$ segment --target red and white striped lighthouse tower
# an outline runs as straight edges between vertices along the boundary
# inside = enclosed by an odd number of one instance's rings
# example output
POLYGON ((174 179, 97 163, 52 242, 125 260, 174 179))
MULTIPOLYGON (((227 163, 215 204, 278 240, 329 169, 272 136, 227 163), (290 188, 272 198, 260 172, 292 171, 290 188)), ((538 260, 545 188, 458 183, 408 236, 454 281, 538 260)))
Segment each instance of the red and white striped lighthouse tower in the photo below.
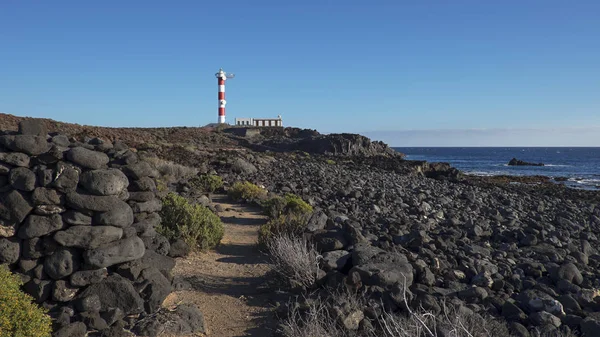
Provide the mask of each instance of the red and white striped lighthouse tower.
POLYGON ((225 107, 226 103, 225 96, 225 81, 228 79, 234 78, 235 74, 226 74, 221 68, 218 73, 215 74, 218 80, 218 123, 221 124, 225 123, 225 107))

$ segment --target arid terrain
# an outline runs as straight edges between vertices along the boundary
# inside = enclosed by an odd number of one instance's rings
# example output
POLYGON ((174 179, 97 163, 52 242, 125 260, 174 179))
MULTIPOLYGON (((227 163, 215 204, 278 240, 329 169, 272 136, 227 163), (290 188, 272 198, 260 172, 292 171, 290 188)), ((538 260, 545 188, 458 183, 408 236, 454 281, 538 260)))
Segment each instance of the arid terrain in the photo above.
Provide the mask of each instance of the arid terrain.
POLYGON ((273 290, 269 288, 267 275, 270 268, 265 256, 256 247, 259 226, 266 221, 259 208, 231 203, 226 196, 216 196, 212 201, 224 209, 219 215, 224 223, 225 235, 217 248, 207 252, 196 252, 185 258, 178 258, 173 272, 174 276, 189 284, 188 289, 172 292, 163 305, 168 307, 178 303, 195 303, 203 313, 208 336, 271 336, 275 327, 273 315, 274 305, 271 294, 273 290))
POLYGON ((3 200, 0 256, 27 282, 26 289, 37 301, 50 307, 58 329, 54 336, 84 336, 88 331, 100 336, 126 336, 129 330, 141 335, 205 333, 209 336, 268 336, 276 332, 287 337, 414 336, 595 336, 600 326, 600 238, 600 192, 572 190, 541 177, 470 177, 444 163, 410 162, 384 144, 359 135, 345 134, 322 135, 312 130, 293 129, 193 128, 140 129, 87 127, 44 120, 48 133, 37 122, 18 126, 18 117, 1 115, 0 124, 7 129, 0 135, 3 200), (224 224, 224 237, 214 250, 180 254, 180 238, 171 240, 155 231, 160 221, 161 199, 167 191, 202 204, 213 217, 217 214, 224 224), (307 209, 305 218, 269 214, 270 231, 280 226, 301 241, 290 241, 269 254, 293 259, 291 267, 280 260, 274 265, 255 247, 259 229, 267 220, 259 207, 267 196, 285 196, 286 210, 307 209), (217 175, 224 184, 212 201, 194 182, 194 178, 217 175), (248 184, 258 197, 244 197, 246 204, 234 203, 223 195, 237 184, 248 184), (272 272, 289 272, 283 283, 273 283, 272 272), (298 295, 298 302, 288 307, 291 294, 298 295), (423 334, 425 328, 441 332, 423 334))

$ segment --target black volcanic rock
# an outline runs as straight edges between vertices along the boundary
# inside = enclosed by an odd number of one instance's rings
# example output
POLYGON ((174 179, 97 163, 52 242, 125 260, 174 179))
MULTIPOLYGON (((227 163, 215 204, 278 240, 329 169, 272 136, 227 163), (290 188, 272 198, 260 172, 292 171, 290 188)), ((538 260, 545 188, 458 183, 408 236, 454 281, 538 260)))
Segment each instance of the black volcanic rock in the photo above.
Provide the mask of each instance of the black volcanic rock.
MULTIPOLYGON (((232 180, 243 179, 263 184, 268 191, 280 194, 295 193, 311 204, 315 210, 306 227, 305 234, 323 255, 319 266, 327 275, 320 284, 333 287, 344 285, 360 292, 366 301, 380 302, 382 295, 398 306, 403 306, 403 294, 397 290, 405 281, 410 290, 408 302, 425 305, 433 311, 439 310, 439 296, 445 297, 453 303, 465 306, 477 314, 490 314, 502 317, 515 327, 554 328, 565 315, 588 315, 600 309, 595 289, 599 283, 600 255, 592 248, 600 244, 597 234, 600 229, 599 193, 574 191, 558 187, 548 189, 542 184, 533 186, 483 183, 460 173, 447 164, 407 161, 400 157, 372 156, 347 156, 333 164, 326 162, 327 157, 298 155, 272 154, 272 160, 262 163, 254 158, 258 171, 250 174, 234 172, 226 166, 216 166, 217 173, 232 180)), ((365 306, 364 315, 377 315, 365 306)), ((578 323, 569 327, 579 331, 578 323)))
POLYGON ((363 135, 344 133, 323 135, 314 130, 294 128, 250 128, 258 131, 249 133, 247 128, 230 128, 225 131, 233 135, 246 135, 249 144, 244 144, 255 150, 260 151, 288 152, 299 151, 313 154, 354 156, 355 155, 365 156, 380 155, 393 156, 399 154, 382 142, 378 141, 372 141, 363 135))
POLYGON ((53 133, 45 134, 46 122, 20 123, 20 134, 8 131, 0 131, 0 262, 19 278, 23 285, 23 290, 32 296, 33 300, 47 309, 52 318, 53 336, 96 336, 100 330, 107 336, 125 336, 137 321, 156 311, 172 290, 174 259, 166 256, 171 249, 168 239, 156 233, 155 228, 162 222, 159 213, 162 207, 154 179, 158 177, 157 171, 147 163, 140 164, 137 154, 120 145, 116 148, 111 141, 85 137, 82 141, 53 133), (130 262, 132 273, 136 272, 135 278, 122 278, 117 272, 130 262))
POLYGON ((138 237, 132 237, 112 242, 95 249, 85 251, 83 256, 86 263, 92 267, 99 268, 108 267, 116 264, 134 260, 142 257, 145 252, 145 247, 143 241, 138 237))
MULTIPOLYGON (((383 313, 406 313, 405 304, 437 314, 448 304, 469 315, 490 315, 509 323, 514 333, 523 336, 543 331, 589 333, 597 331, 600 308, 600 256, 594 247, 600 246, 600 192, 570 190, 533 177, 525 177, 514 184, 504 178, 494 180, 464 175, 446 163, 411 162, 357 135, 322 135, 314 131, 289 128, 258 128, 254 136, 212 132, 210 136, 233 139, 232 143, 255 151, 214 151, 204 139, 193 153, 180 145, 146 150, 156 156, 220 175, 227 184, 244 180, 262 185, 272 194, 294 193, 314 207, 314 211, 303 236, 320 249, 315 295, 328 293, 319 286, 345 287, 362 297, 357 306, 325 301, 326 311, 336 313, 341 325, 359 334, 383 313)), ((17 254, 24 258, 13 264, 38 302, 52 297, 56 300, 70 299, 73 286, 79 288, 76 296, 89 305, 77 307, 80 312, 67 318, 74 323, 83 315, 88 326, 115 332, 127 324, 130 331, 136 324, 133 314, 156 310, 172 285, 181 290, 185 285, 171 277, 174 261, 170 256, 184 256, 190 249, 183 241, 170 242, 154 235, 153 229, 159 217, 148 215, 161 209, 152 196, 157 190, 152 167, 141 163, 147 154, 120 153, 106 142, 101 151, 111 159, 100 170, 122 169, 128 177, 130 195, 121 193, 104 196, 112 185, 92 176, 89 165, 71 164, 62 161, 40 160, 38 155, 25 155, 0 165, 0 173, 5 179, 0 206, 0 229, 9 226, 26 237, 6 239, 0 257, 11 262, 17 254), (93 233, 104 224, 122 228, 122 238, 85 252, 89 240, 70 240, 69 232, 93 233), (11 189, 8 173, 20 165, 36 173, 35 191, 11 189), (61 217, 63 223, 26 219, 38 206, 55 204, 68 209, 61 217), (39 187, 58 190, 53 196, 39 187), (97 315, 101 317, 111 327, 107 329, 97 315)), ((162 326, 158 315, 136 325, 146 331, 159 331, 162 326)), ((105 143, 90 138, 81 143, 66 141, 62 145, 98 149, 105 143)), ((89 237, 95 247, 100 238, 89 237)), ((169 323, 178 319, 169 316, 169 323)))
POLYGON ((1 145, 14 151, 24 153, 29 155, 36 156, 48 151, 50 147, 44 136, 26 135, 2 135, 0 138, 0 145, 1 145))
POLYGON ((99 169, 107 165, 109 161, 109 157, 104 153, 98 152, 81 147, 76 147, 69 150, 66 155, 67 159, 72 162, 83 167, 93 169, 99 169))
POLYGON ((144 302, 131 283, 118 275, 112 275, 99 283, 92 284, 78 297, 84 299, 91 296, 97 296, 99 300, 100 311, 106 311, 111 308, 118 308, 127 314, 136 314, 143 311, 144 302))
POLYGON ((513 158, 509 161, 508 165, 511 166, 542 166, 546 165, 542 163, 534 163, 526 162, 521 160, 515 159, 517 158, 513 158))

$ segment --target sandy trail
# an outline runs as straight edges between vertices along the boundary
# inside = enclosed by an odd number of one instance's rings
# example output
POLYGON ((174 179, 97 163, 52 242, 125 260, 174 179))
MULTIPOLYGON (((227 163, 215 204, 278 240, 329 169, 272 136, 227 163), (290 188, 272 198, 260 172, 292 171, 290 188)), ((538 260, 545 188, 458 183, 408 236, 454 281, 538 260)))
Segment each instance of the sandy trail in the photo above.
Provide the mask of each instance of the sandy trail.
POLYGON ((244 205, 230 203, 225 196, 214 196, 213 202, 222 206, 225 211, 219 213, 225 228, 225 233, 220 246, 208 252, 192 254, 186 258, 178 258, 173 274, 182 277, 192 285, 192 290, 173 292, 163 304, 167 306, 177 303, 195 303, 204 315, 207 336, 223 337, 232 336, 271 336, 274 328, 272 310, 272 304, 269 300, 271 291, 267 285, 267 273, 270 268, 256 247, 259 226, 266 221, 266 217, 261 214, 259 209, 244 205))

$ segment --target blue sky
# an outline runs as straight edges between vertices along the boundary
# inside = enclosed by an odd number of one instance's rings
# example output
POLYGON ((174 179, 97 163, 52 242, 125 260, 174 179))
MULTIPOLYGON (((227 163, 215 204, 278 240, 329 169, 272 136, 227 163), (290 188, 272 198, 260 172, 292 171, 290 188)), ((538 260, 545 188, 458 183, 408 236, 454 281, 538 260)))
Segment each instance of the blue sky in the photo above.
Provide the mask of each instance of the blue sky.
MULTIPOLYGON (((544 0, 496 1, 261 1, 62 1, 34 1, 0 0, 0 111, 23 116, 45 117, 82 124, 113 126, 195 126, 217 121, 217 86, 214 74, 221 67, 237 76, 227 83, 227 118, 231 123, 234 117, 273 117, 281 113, 286 125, 315 129, 324 132, 371 132, 376 131, 511 128, 546 128, 560 135, 556 128, 600 126, 600 2, 591 0, 567 1, 544 0)), ((600 147, 600 135, 591 142, 600 147)))

